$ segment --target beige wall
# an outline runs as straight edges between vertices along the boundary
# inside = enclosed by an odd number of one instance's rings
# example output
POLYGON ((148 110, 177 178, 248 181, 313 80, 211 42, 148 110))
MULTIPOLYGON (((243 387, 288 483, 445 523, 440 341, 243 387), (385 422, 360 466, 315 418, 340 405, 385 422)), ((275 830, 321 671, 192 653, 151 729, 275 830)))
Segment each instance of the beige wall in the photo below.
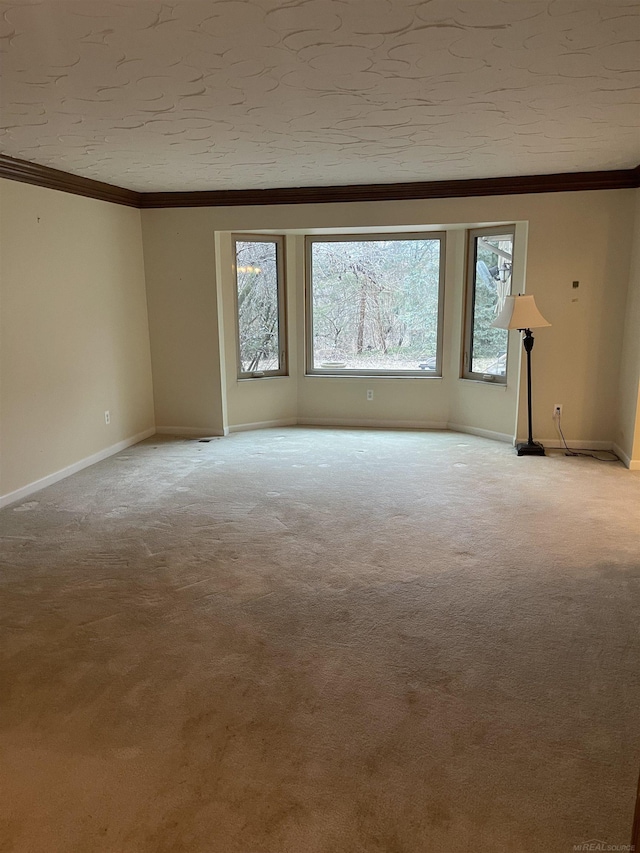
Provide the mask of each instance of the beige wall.
POLYGON ((199 209, 144 211, 142 216, 144 252, 154 389, 156 427, 199 431, 204 433, 222 434, 223 410, 215 271, 214 232, 207 216, 199 209))
MULTIPOLYGON (((565 435, 576 442, 611 442, 616 436, 620 361, 635 197, 635 190, 610 191, 398 202, 189 209, 142 212, 146 257, 153 262, 147 269, 156 390, 170 384, 173 357, 185 366, 201 363, 203 350, 209 351, 217 322, 211 315, 203 322, 202 298, 214 294, 214 232, 225 244, 225 233, 268 230, 280 233, 331 229, 422 227, 440 229, 449 226, 446 288, 445 371, 443 380, 332 378, 304 376, 302 336, 303 302, 302 254, 292 242, 295 301, 297 357, 292 363, 296 391, 288 380, 252 380, 239 383, 235 376, 235 326, 232 315, 233 279, 229 257, 218 262, 222 325, 222 361, 226 363, 224 387, 219 389, 221 413, 227 402, 227 425, 291 418, 295 399, 298 417, 304 420, 422 424, 452 423, 506 435, 513 435, 520 346, 517 333, 512 334, 509 383, 506 390, 459 379, 459 344, 461 332, 464 241, 455 228, 509 222, 528 228, 526 291, 535 295, 540 309, 553 325, 536 333, 534 356, 534 431, 537 438, 551 442, 559 440, 552 417, 553 404, 562 402, 565 435), (172 281, 157 257, 158 247, 174 245, 178 233, 185 248, 181 258, 198 268, 200 298, 179 313, 180 335, 176 341, 165 300, 176 304, 184 284, 172 281), (165 301, 163 323, 153 323, 154 307, 165 301), (374 402, 366 402, 366 388, 374 389, 374 402), (574 280, 581 281, 577 292, 571 287, 574 280)), ((178 394, 164 394, 169 411, 162 413, 165 423, 197 411, 206 377, 200 372, 201 382, 188 383, 178 394)), ((518 436, 526 436, 526 398, 522 393, 518 413, 518 436)), ((193 416, 184 426, 201 425, 193 416)), ((216 359, 210 358, 213 377, 216 359)))
POLYGON ((616 442, 634 468, 640 468, 640 190, 636 190, 635 217, 633 227, 633 239, 622 352, 618 392, 619 404, 619 418, 616 442))
POLYGON ((0 495, 5 495, 100 452, 153 427, 152 391, 140 217, 138 210, 15 182, 2 180, 0 190, 0 495), (104 410, 110 410, 111 425, 105 425, 104 410))
MULTIPOLYGON (((535 294, 541 311, 554 326, 537 331, 533 355, 534 409, 534 427, 537 437, 543 440, 554 435, 552 409, 555 402, 563 403, 563 426, 566 437, 588 441, 613 441, 617 430, 618 378, 628 279, 635 190, 621 190, 533 197, 528 206, 537 213, 529 218, 527 289, 535 294), (574 279, 581 283, 577 291, 571 287, 574 279)), ((526 436, 526 407, 522 398, 520 404, 519 435, 526 436)))

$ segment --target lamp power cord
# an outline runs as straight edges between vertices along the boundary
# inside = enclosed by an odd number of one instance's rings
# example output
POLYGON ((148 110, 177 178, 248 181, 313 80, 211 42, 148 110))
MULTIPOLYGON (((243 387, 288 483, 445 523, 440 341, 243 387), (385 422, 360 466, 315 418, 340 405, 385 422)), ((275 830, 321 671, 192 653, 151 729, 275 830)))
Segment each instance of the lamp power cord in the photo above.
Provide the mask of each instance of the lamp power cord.
POLYGON ((610 455, 606 457, 598 455, 598 451, 588 449, 581 451, 571 449, 567 444, 561 425, 561 415, 559 414, 555 419, 557 428, 564 446, 565 456, 576 457, 590 457, 602 462, 618 462, 620 461, 617 455, 611 451, 601 451, 610 455))

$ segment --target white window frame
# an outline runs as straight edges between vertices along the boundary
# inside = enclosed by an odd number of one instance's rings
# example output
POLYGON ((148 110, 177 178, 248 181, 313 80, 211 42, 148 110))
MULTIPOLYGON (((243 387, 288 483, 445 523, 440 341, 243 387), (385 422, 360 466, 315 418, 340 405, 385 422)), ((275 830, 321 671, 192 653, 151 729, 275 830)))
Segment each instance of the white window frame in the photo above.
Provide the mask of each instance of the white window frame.
POLYGON ((387 378, 411 378, 442 379, 445 282, 445 269, 446 231, 423 231, 421 232, 407 232, 352 234, 331 234, 309 235, 305 236, 305 294, 306 376, 373 376, 387 378), (313 292, 312 245, 318 242, 373 242, 381 240, 395 241, 406 240, 436 240, 440 243, 438 289, 436 364, 435 371, 420 370, 380 370, 314 367, 313 308, 313 292))
POLYGON ((515 256, 516 234, 515 223, 503 225, 469 229, 467 233, 467 254, 465 296, 465 314, 462 359, 462 378, 489 384, 506 385, 508 373, 508 341, 505 350, 505 371, 504 375, 482 373, 471 370, 473 355, 473 333, 475 298, 477 247, 477 238, 504 235, 510 235, 512 239, 513 250, 511 272, 511 291, 513 291, 513 279, 514 269, 513 260, 515 256))
POLYGON ((284 376, 288 376, 287 327, 285 264, 284 258, 285 250, 285 241, 282 235, 244 234, 232 234, 233 271, 237 366, 237 373, 238 379, 252 379, 284 376), (278 338, 279 368, 272 370, 243 371, 240 347, 240 322, 238 302, 237 257, 237 246, 238 242, 263 242, 274 243, 276 248, 277 293, 278 311, 278 338))

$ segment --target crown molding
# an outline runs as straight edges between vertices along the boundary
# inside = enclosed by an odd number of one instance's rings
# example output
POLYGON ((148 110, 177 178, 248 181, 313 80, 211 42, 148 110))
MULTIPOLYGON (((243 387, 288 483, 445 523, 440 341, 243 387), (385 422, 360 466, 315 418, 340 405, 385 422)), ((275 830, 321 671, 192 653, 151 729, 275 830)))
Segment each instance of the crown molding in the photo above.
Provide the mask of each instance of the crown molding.
POLYGON ((416 200, 520 194, 633 188, 640 186, 640 166, 634 169, 527 176, 403 183, 243 190, 184 192, 152 192, 140 194, 142 209, 172 207, 201 207, 300 204, 416 200))
POLYGON ((417 200, 487 196, 619 189, 640 187, 640 165, 632 169, 491 178, 383 184, 212 191, 160 192, 141 193, 0 154, 0 178, 23 182, 141 209, 239 206, 417 200))
POLYGON ((82 196, 137 208, 140 207, 140 193, 98 181, 74 175, 64 171, 13 158, 0 154, 0 178, 4 178, 82 196))

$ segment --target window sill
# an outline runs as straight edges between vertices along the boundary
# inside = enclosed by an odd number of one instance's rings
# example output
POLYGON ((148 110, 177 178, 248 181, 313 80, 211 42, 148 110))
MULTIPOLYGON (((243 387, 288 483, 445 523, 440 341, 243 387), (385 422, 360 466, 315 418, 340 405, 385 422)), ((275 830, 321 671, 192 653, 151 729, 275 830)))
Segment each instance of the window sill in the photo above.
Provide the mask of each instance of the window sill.
POLYGON ((464 377, 459 377, 458 381, 482 386, 487 387, 500 388, 498 389, 506 390, 508 387, 508 382, 497 382, 489 380, 475 379, 464 377))
POLYGON ((247 382, 268 380, 279 379, 289 379, 291 375, 287 374, 263 374, 265 375, 241 376, 237 377, 237 382, 247 382))
POLYGON ((340 378, 344 379, 375 380, 425 380, 429 381, 436 380, 442 380, 443 376, 439 375, 424 374, 424 372, 414 373, 394 373, 385 374, 369 372, 370 373, 338 372, 325 372, 304 373, 305 378, 340 378))

